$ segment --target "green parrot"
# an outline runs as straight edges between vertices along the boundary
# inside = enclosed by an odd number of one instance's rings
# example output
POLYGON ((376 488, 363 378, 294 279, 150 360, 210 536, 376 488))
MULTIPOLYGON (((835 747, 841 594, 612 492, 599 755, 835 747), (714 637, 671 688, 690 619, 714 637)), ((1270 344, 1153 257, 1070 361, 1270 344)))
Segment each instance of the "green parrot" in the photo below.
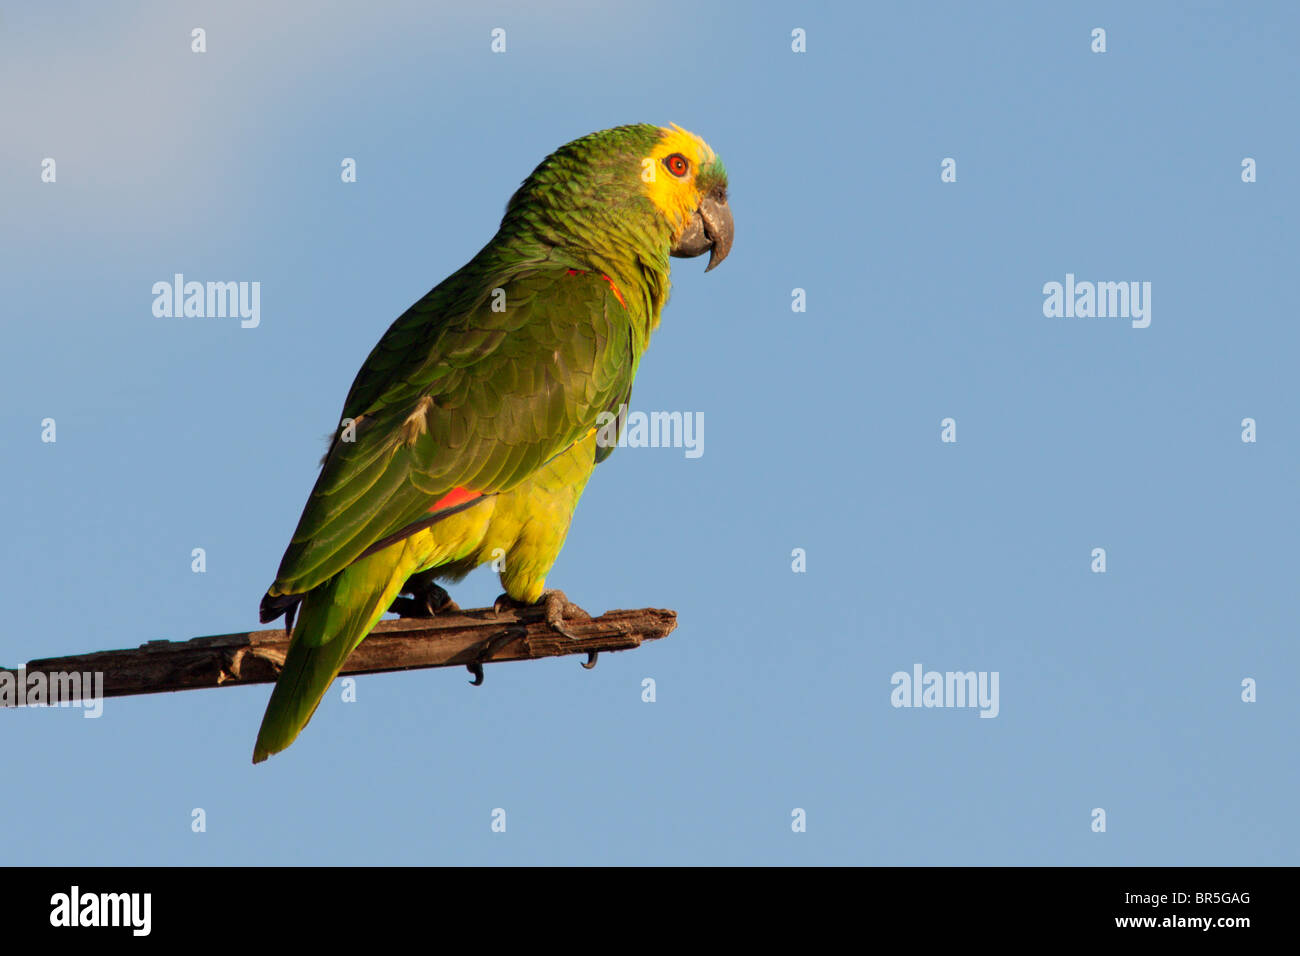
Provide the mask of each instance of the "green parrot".
POLYGON ((553 628, 587 615, 544 583, 567 534, 575 506, 595 465, 613 450, 599 426, 627 407, 637 368, 669 294, 669 256, 692 257, 711 251, 707 272, 725 258, 733 243, 725 167, 705 141, 683 129, 639 124, 596 132, 562 146, 544 160, 510 198, 496 236, 466 264, 426 294, 390 326, 356 375, 313 490, 259 612, 264 623, 285 615, 291 643, 255 742, 254 764, 289 747, 306 724, 347 658, 388 609, 429 613, 454 605, 435 579, 459 580, 476 566, 503 555, 501 605, 542 605, 553 628))

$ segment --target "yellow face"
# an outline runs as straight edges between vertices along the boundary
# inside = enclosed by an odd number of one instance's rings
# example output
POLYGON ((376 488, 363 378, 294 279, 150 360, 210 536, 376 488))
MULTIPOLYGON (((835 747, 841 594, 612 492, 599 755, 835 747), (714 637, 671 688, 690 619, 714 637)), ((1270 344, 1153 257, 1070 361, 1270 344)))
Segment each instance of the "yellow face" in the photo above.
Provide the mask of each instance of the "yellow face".
POLYGON ((705 193, 716 185, 712 170, 717 156, 704 140, 674 124, 669 128, 661 128, 662 135, 650 154, 642 160, 641 177, 645 193, 672 225, 674 241, 680 236, 693 212, 698 208, 705 193))

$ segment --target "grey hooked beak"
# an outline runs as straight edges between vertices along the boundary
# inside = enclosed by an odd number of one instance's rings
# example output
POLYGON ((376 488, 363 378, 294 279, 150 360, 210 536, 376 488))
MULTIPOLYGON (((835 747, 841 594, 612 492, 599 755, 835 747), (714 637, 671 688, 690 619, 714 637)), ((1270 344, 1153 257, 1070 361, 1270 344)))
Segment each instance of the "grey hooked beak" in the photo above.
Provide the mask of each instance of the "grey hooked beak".
POLYGON ((687 258, 698 256, 711 249, 710 260, 705 272, 709 271, 725 259, 732 245, 734 234, 734 224, 724 189, 716 189, 704 197, 698 209, 693 213, 682 234, 671 248, 670 254, 675 257, 687 258))

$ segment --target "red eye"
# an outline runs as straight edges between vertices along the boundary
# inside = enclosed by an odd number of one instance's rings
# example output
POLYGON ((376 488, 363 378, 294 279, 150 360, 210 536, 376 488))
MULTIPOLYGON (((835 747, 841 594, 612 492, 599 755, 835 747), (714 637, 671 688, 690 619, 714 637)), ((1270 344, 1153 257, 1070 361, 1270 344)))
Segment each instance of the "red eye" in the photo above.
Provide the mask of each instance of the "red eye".
POLYGON ((665 158, 664 162, 667 169, 675 176, 679 178, 685 176, 689 168, 689 162, 680 154, 673 154, 665 158))

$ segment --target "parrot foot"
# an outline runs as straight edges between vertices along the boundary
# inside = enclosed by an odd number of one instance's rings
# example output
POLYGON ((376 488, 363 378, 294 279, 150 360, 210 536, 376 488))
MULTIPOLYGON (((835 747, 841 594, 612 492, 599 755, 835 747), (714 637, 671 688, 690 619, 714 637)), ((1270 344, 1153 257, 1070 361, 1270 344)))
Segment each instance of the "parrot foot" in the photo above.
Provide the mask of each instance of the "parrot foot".
MULTIPOLYGON (((545 620, 555 631, 572 640, 577 640, 578 636, 567 629, 564 622, 566 617, 575 621, 591 621, 590 613, 568 600, 563 591, 552 589, 544 592, 540 600, 534 605, 527 605, 510 598, 508 594, 502 594, 494 604, 494 613, 499 615, 504 609, 533 607, 540 606, 545 609, 545 620)), ((594 661, 589 661, 590 666, 594 666, 594 661)))
POLYGON ((403 618, 430 618, 445 613, 459 612, 460 608, 451 598, 446 590, 432 581, 423 579, 421 575, 413 575, 403 587, 403 592, 413 596, 409 597, 398 596, 392 603, 389 610, 403 618))

